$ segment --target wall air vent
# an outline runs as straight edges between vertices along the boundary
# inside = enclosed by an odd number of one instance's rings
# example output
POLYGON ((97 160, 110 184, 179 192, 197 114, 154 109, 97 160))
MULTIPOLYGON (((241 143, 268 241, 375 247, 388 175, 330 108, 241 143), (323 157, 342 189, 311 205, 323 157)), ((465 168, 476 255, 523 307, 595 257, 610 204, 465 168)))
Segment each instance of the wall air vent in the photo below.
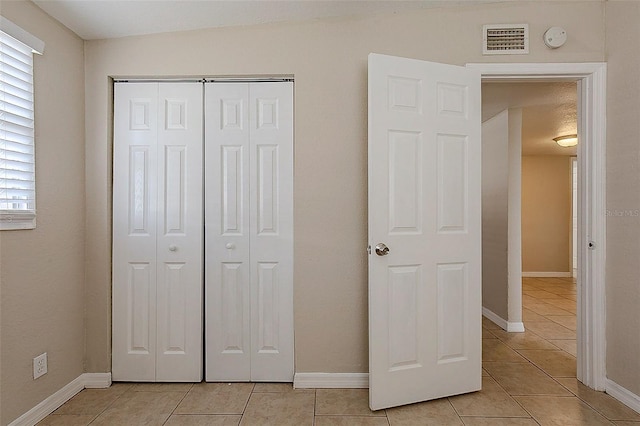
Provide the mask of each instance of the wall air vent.
POLYGON ((483 26, 483 55, 513 54, 529 54, 529 31, 528 24, 492 24, 483 26))

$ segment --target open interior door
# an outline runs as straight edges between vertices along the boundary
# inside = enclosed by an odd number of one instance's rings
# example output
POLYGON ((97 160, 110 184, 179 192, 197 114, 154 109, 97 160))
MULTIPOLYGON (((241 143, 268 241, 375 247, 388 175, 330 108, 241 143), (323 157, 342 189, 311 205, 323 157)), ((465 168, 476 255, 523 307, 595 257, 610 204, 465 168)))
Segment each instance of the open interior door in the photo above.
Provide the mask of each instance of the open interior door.
POLYGON ((479 390, 481 386, 481 163, 480 73, 461 67, 375 54, 369 54, 369 119, 368 123, 369 181, 369 300, 370 408, 375 410, 479 390))

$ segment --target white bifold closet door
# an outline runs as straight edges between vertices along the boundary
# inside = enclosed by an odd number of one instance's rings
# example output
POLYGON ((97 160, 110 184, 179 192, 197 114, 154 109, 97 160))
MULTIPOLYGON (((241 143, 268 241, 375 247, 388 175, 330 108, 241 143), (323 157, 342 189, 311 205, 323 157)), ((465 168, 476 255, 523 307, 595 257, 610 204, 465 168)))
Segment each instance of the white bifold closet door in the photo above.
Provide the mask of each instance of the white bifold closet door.
POLYGON ((205 178, 206 268, 205 298, 206 326, 206 381, 293 381, 293 84, 289 82, 251 83, 205 83, 205 178))
POLYGON ((113 323, 112 376, 114 381, 198 381, 202 380, 203 336, 202 303, 203 267, 202 145, 203 118, 202 83, 115 83, 113 198, 113 323))

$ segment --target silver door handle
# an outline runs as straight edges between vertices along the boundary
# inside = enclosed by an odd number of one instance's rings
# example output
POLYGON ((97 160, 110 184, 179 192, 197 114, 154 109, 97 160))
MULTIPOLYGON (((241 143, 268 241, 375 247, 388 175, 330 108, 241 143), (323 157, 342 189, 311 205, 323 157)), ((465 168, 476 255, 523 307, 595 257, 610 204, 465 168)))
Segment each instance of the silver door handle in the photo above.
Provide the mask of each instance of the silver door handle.
POLYGON ((389 249, 384 243, 378 243, 375 247, 375 251, 377 255, 382 256, 384 256, 388 254, 390 250, 389 249))
POLYGON ((169 250, 173 252, 177 251, 178 247, 177 249, 177 246, 172 244, 173 245, 169 245, 169 250))

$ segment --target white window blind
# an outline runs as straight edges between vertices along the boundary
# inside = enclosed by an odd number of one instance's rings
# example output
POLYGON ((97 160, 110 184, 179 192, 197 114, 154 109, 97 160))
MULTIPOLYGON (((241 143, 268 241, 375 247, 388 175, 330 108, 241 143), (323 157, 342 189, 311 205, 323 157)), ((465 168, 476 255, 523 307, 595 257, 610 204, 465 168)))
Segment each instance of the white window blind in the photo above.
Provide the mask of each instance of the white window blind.
POLYGON ((35 158, 34 135, 34 97, 33 74, 33 49, 0 30, 0 229, 29 229, 35 227, 35 158))

